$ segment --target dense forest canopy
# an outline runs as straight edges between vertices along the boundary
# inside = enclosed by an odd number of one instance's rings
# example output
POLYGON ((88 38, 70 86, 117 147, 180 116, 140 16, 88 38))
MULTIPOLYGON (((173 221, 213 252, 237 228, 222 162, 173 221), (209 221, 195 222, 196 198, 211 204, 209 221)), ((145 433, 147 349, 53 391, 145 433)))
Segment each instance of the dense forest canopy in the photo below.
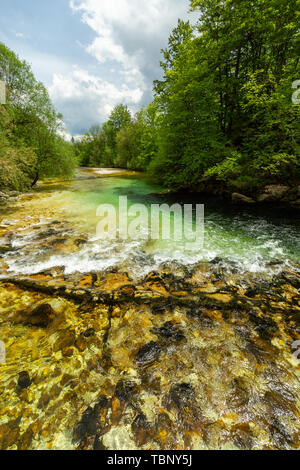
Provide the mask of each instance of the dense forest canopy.
POLYGON ((29 65, 25 61, 21 61, 16 54, 7 48, 4 44, 0 43, 0 79, 6 83, 6 104, 0 106, 0 187, 4 189, 15 189, 20 191, 29 187, 40 177, 63 176, 71 175, 77 164, 72 146, 59 136, 58 132, 61 128, 62 116, 56 112, 52 104, 47 91, 43 84, 36 80, 29 65))
POLYGON ((195 26, 180 20, 170 36, 167 49, 162 50, 162 78, 154 83, 154 101, 133 115, 124 103, 115 107, 106 123, 94 125, 85 135, 69 144, 57 135, 62 119, 52 106, 46 88, 35 80, 29 66, 0 43, 0 77, 7 83, 8 105, 0 107, 0 140, 1 154, 0 185, 11 187, 27 187, 38 177, 70 175, 78 161, 81 166, 108 167, 119 167, 151 172, 167 187, 199 189, 202 185, 250 191, 269 183, 297 184, 300 179, 300 135, 299 128, 300 106, 292 102, 293 85, 300 77, 299 53, 300 49, 300 0, 190 0, 191 10, 199 14, 199 19, 195 26))
POLYGON ((238 188, 255 188, 263 184, 283 181, 289 185, 299 181, 299 153, 300 137, 299 126, 300 108, 292 102, 292 83, 300 77, 299 53, 300 49, 300 0, 191 0, 191 9, 199 13, 199 20, 195 27, 180 20, 170 36, 167 49, 163 50, 161 63, 163 78, 154 84, 155 101, 132 117, 123 105, 116 107, 109 120, 102 128, 93 129, 75 146, 84 164, 121 166, 126 168, 151 171, 165 184, 172 187, 196 186, 202 182, 216 182, 238 188), (116 115, 121 116, 116 125, 116 115))

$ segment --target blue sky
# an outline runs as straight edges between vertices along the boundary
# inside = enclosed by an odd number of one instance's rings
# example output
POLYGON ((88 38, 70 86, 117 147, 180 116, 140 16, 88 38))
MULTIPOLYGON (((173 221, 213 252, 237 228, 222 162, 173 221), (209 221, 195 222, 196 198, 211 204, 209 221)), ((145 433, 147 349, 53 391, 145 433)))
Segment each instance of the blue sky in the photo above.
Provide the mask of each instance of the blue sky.
POLYGON ((161 48, 166 46, 168 37, 178 18, 192 19, 196 17, 188 13, 189 0, 1 0, 0 29, 0 40, 31 64, 36 77, 48 87, 52 99, 58 111, 63 113, 66 131, 70 135, 80 135, 95 123, 103 123, 107 118, 113 106, 121 102, 127 104, 133 112, 152 99, 152 83, 160 74, 159 62, 161 48))

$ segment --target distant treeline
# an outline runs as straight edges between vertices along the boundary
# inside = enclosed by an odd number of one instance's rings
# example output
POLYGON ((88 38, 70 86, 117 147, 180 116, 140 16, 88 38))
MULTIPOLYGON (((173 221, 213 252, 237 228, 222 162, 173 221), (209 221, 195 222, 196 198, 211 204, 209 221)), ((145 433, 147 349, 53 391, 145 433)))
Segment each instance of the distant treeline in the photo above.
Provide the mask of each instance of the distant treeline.
POLYGON ((162 51, 163 57, 161 64, 164 78, 154 83, 154 101, 132 117, 126 105, 119 105, 113 111, 107 123, 102 126, 95 126, 79 141, 75 143, 76 153, 82 165, 99 166, 113 166, 150 171, 163 183, 171 187, 195 187, 202 182, 229 186, 233 188, 246 189, 256 188, 264 184, 283 182, 292 185, 300 181, 300 106, 292 103, 293 82, 300 79, 299 55, 300 51, 300 0, 191 0, 191 10, 199 12, 199 21, 194 28, 187 22, 180 21, 170 36, 168 48, 162 51))
POLYGON ((62 125, 62 116, 55 111, 45 87, 35 79, 30 67, 25 61, 21 61, 16 54, 9 49, 2 43, 0 43, 0 79, 5 82, 7 99, 5 104, 0 106, 0 190, 10 189, 21 191, 30 187, 40 178, 62 176, 70 176, 77 164, 73 146, 57 134, 62 125))

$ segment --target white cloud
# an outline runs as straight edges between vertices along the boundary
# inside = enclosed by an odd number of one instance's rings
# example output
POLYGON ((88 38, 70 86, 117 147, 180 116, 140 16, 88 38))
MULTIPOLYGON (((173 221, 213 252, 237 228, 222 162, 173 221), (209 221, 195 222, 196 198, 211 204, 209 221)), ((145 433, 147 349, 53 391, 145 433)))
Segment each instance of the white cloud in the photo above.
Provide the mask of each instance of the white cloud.
POLYGON ((81 20, 91 28, 96 35, 92 43, 86 45, 85 50, 94 57, 101 64, 114 61, 117 65, 119 74, 127 84, 135 84, 145 92, 151 90, 153 80, 159 72, 160 49, 166 45, 169 34, 176 25, 178 18, 186 18, 189 6, 189 0, 149 0, 141 2, 141 0, 112 0, 108 1, 98 0, 70 0, 70 6, 73 12, 81 15, 81 20))
POLYGON ((160 49, 166 46, 170 32, 176 26, 178 18, 186 19, 190 0, 121 0, 69 0, 69 4, 74 14, 79 15, 82 22, 90 28, 94 34, 94 39, 89 43, 83 44, 82 38, 78 38, 77 45, 98 62, 97 67, 91 69, 85 66, 75 66, 66 73, 56 73, 53 77, 53 82, 49 89, 51 97, 54 101, 57 108, 62 110, 68 131, 73 130, 74 133, 81 133, 94 123, 102 123, 107 120, 108 116, 115 105, 121 103, 127 104, 133 112, 151 99, 152 85, 154 79, 159 77, 160 71, 160 49))
POLYGON ((59 109, 65 109, 64 118, 65 123, 68 129, 72 129, 80 127, 80 133, 92 123, 103 123, 107 118, 114 106, 120 103, 127 103, 134 112, 142 99, 143 91, 140 87, 130 87, 125 84, 120 87, 118 87, 112 83, 90 74, 87 70, 74 66, 68 75, 54 74, 53 83, 49 88, 50 95, 59 109))

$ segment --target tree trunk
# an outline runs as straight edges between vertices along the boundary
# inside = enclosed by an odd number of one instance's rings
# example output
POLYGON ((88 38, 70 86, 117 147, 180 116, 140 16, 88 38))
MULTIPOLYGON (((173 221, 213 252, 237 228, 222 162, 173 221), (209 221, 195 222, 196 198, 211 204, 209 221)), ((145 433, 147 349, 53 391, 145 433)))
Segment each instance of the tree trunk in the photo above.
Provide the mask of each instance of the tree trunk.
POLYGON ((39 174, 37 170, 36 173, 36 175, 33 182, 31 187, 34 187, 36 184, 39 178, 39 174))

